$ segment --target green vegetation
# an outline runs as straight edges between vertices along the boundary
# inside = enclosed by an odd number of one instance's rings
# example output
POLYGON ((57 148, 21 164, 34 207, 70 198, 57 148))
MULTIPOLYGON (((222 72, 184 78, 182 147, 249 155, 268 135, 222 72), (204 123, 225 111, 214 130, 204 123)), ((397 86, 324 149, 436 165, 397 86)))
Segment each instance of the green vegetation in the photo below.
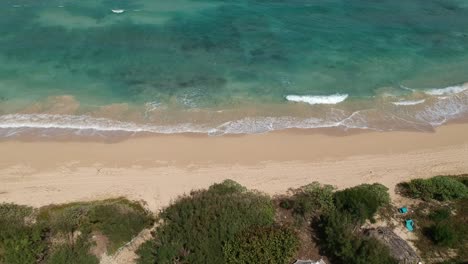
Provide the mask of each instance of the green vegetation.
POLYGON ((431 200, 446 201, 465 198, 468 197, 468 193, 467 178, 462 176, 456 177, 437 176, 432 178, 426 179, 416 179, 409 182, 400 184, 400 188, 402 189, 402 193, 412 198, 418 198, 424 200, 431 200))
POLYGON ((414 219, 417 225, 416 234, 419 238, 415 243, 425 259, 431 260, 438 259, 451 259, 442 263, 461 263, 468 258, 468 251, 466 246, 468 234, 468 203, 467 186, 468 178, 466 174, 459 176, 438 176, 428 179, 417 179, 400 185, 404 194, 408 196, 422 200, 414 210, 414 213, 410 213, 407 217, 414 219))
POLYGON ((139 252, 145 257, 140 258, 140 263, 224 263, 223 246, 235 239, 239 233, 254 226, 265 227, 274 224, 274 209, 273 204, 269 197, 258 193, 248 191, 240 185, 232 181, 226 181, 220 184, 215 184, 207 190, 192 192, 190 196, 183 197, 167 208, 161 214, 161 219, 163 223, 156 231, 155 241, 147 243, 139 252), (154 247, 152 250, 148 248, 151 243, 154 247))
POLYGON ((446 208, 437 209, 430 213, 429 217, 430 221, 430 225, 426 230, 427 237, 431 239, 434 244, 439 247, 460 248, 460 245, 464 244, 468 235, 468 227, 465 219, 468 217, 468 210, 466 207, 468 204, 468 199, 464 199, 459 201, 452 205, 454 209, 446 208))
MULTIPOLYGON (((304 250, 320 250, 320 255, 324 254, 334 263, 361 264, 397 264, 388 247, 366 231, 367 221, 374 222, 378 213, 380 222, 397 218, 401 220, 411 218, 416 222, 415 234, 420 238, 415 243, 429 263, 461 263, 468 258, 467 242, 468 232, 468 197, 466 193, 467 176, 437 177, 425 180, 413 180, 408 183, 400 184, 405 194, 422 200, 405 215, 398 214, 396 209, 391 207, 388 189, 380 184, 365 184, 337 191, 331 186, 314 182, 295 191, 293 195, 277 198, 274 202, 269 196, 249 190, 235 182, 228 180, 204 190, 195 191, 180 198, 160 213, 160 223, 153 234, 153 238, 142 245, 137 252, 140 264, 188 263, 267 264, 288 264, 298 256, 304 256, 304 250)), ((11 204, 0 204, 0 264, 63 264, 99 264, 99 256, 105 252, 111 254, 142 230, 153 223, 152 217, 141 205, 122 199, 48 206, 39 209, 11 204)))
POLYGON ((72 264, 98 264, 99 262, 97 256, 90 254, 91 243, 87 240, 88 238, 80 236, 71 244, 66 243, 61 245, 54 249, 50 256, 49 256, 46 263, 55 264, 59 264, 63 263, 72 264))
POLYGON ((297 237, 291 229, 280 227, 257 227, 239 233, 234 239, 230 241, 224 246, 225 262, 229 264, 248 264, 252 263, 265 264, 288 264, 293 257, 298 245, 297 237))
POLYGON ((419 238, 416 242, 416 246, 424 253, 424 257, 428 259, 437 258, 443 258, 454 257, 455 252, 457 257, 453 258, 453 264, 468 258, 468 251, 466 247, 468 232, 468 227, 467 223, 468 215, 468 198, 464 199, 459 199, 443 204, 436 202, 424 202, 418 205, 414 213, 409 217, 413 218, 418 225, 416 232, 419 238))
MULTIPOLYGON (((140 264, 159 263, 290 263, 300 245, 299 240, 291 226, 293 222, 283 222, 283 226, 275 225, 273 204, 269 197, 250 191, 230 180, 214 185, 207 190, 194 192, 189 196, 183 197, 162 212, 161 217, 163 224, 155 231, 155 239, 144 244, 138 251, 140 264)), ((347 263, 395 263, 387 248, 378 241, 355 231, 362 221, 373 218, 379 207, 387 205, 390 201, 387 188, 378 184, 366 184, 334 193, 334 187, 315 182, 297 190, 291 197, 284 197, 276 204, 280 207, 306 219, 319 219, 321 228, 316 230, 323 230, 322 239, 319 241, 325 251, 336 261, 347 263)))
POLYGON ((356 222, 350 214, 345 212, 334 211, 323 218, 322 225, 324 231, 322 243, 323 248, 327 251, 334 260, 340 263, 347 263, 351 264, 356 263, 367 263, 392 264, 397 262, 390 256, 388 248, 375 239, 365 237, 352 231, 356 228, 356 222))
POLYGON ((39 259, 43 258, 46 247, 43 237, 42 228, 38 225, 30 226, 27 222, 27 217, 31 215, 33 211, 31 207, 9 204, 0 204, 0 263, 18 264, 29 263, 34 263, 39 259))
POLYGON ((92 237, 98 234, 105 238, 104 251, 111 253, 127 242, 144 228, 152 224, 152 219, 148 212, 140 205, 123 199, 109 200, 85 203, 76 203, 45 207, 38 209, 10 204, 0 204, 0 263, 14 264, 19 263, 24 264, 41 262, 49 264, 70 263, 74 264, 83 263, 90 264, 99 262, 97 257, 89 250, 96 244, 92 237))
POLYGON ((108 238, 109 242, 108 249, 109 254, 113 252, 130 240, 134 235, 139 233, 143 228, 151 224, 151 219, 148 212, 139 204, 130 202, 124 199, 116 199, 99 202, 70 204, 64 206, 50 207, 39 213, 38 220, 52 223, 51 230, 57 232, 71 235, 75 232, 87 233, 99 232, 108 238))
POLYGON ((373 219, 375 214, 379 208, 388 205, 390 201, 388 190, 385 186, 378 184, 364 184, 358 186, 340 191, 334 193, 334 209, 322 215, 319 225, 322 231, 320 243, 329 256, 338 262, 353 264, 354 263, 379 263, 384 264, 397 263, 390 255, 389 249, 378 241, 374 239, 366 237, 355 231, 364 221, 373 219))
POLYGON ((313 214, 318 214, 322 212, 326 212, 334 209, 334 204, 333 199, 334 195, 333 193, 335 189, 332 185, 322 185, 318 182, 314 182, 310 184, 303 187, 296 192, 293 198, 294 200, 293 204, 294 212, 302 216, 307 217, 313 214))
POLYGON ((334 196, 335 204, 338 211, 346 212, 356 219, 358 219, 361 223, 368 219, 372 220, 374 215, 380 207, 390 204, 390 198, 388 192, 388 188, 380 184, 363 184, 361 185, 336 192, 334 196))

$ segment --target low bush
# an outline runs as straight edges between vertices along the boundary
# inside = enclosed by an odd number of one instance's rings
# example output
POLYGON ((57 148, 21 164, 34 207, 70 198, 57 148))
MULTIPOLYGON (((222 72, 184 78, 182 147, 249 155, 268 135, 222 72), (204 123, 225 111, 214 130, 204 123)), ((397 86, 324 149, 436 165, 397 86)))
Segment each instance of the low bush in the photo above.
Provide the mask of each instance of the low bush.
POLYGON ((77 239, 72 245, 68 244, 64 244, 59 246, 51 252, 51 254, 48 258, 46 262, 48 264, 65 264, 63 263, 72 264, 99 264, 99 259, 95 256, 90 254, 89 251, 91 245, 89 241, 87 241, 86 237, 82 236, 77 239))
POLYGON ((79 231, 84 236, 90 235, 94 231, 99 231, 109 239, 108 253, 111 253, 129 241, 144 228, 148 226, 152 223, 152 218, 149 213, 140 204, 131 202, 125 199, 113 199, 88 203, 77 203, 55 206, 46 207, 41 209, 38 217, 38 221, 48 224, 53 235, 62 234, 71 238, 74 236, 75 232, 79 231))
POLYGON ((287 199, 282 199, 279 203, 280 208, 284 209, 289 210, 293 208, 294 208, 294 201, 291 199, 285 198, 287 199))
POLYGON ((336 192, 334 196, 335 205, 338 211, 342 212, 346 212, 361 222, 363 222, 368 219, 372 220, 379 207, 388 205, 390 202, 390 197, 388 193, 388 188, 380 184, 364 184, 336 192))
POLYGON ((415 233, 418 237, 414 244, 418 248, 422 258, 427 260, 440 259, 447 259, 446 263, 465 263, 462 261, 468 259, 468 251, 466 247, 468 240, 468 227, 467 223, 468 215, 468 197, 463 199, 458 199, 441 203, 436 201, 423 201, 415 205, 411 218, 418 224, 415 233))
POLYGON ((273 204, 269 197, 253 192, 249 192, 242 186, 232 181, 226 181, 220 184, 215 184, 207 190, 192 192, 190 196, 182 197, 162 212, 161 217, 163 224, 158 227, 155 232, 155 240, 152 244, 148 243, 138 251, 144 256, 139 259, 139 263, 224 263, 223 245, 236 238, 237 234, 253 226, 268 226, 274 223, 274 209, 273 204), (155 249, 150 249, 151 244, 155 249))
POLYGON ((450 208, 442 208, 435 210, 429 214, 429 219, 433 221, 438 222, 449 219, 451 215, 451 211, 450 208))
POLYGON ((16 226, 3 229, 0 230, 0 263, 17 264, 22 264, 37 263, 37 261, 43 258, 46 248, 46 244, 44 240, 44 233, 41 227, 33 226, 26 226, 20 227, 16 226))
MULTIPOLYGON (((454 216, 449 208, 442 208, 435 210, 429 214, 429 219, 434 223, 428 228, 426 233, 435 245, 442 247, 459 248, 464 242, 465 238, 468 233, 468 228, 465 221, 463 219, 464 215, 466 215, 466 209, 460 208, 456 215, 454 216)), ((459 208, 464 204, 460 201, 459 208)))
POLYGON ((431 229, 431 235, 433 240, 436 244, 441 246, 452 247, 460 240, 458 231, 453 224, 448 221, 442 221, 434 225, 431 229))
POLYGON ((224 250, 225 262, 228 264, 248 264, 252 263, 265 264, 269 264, 273 263, 278 264, 285 264, 290 263, 297 248, 298 244, 298 240, 294 232, 287 228, 270 226, 272 227, 261 227, 250 229, 240 233, 232 240, 227 242, 223 249, 224 250))
POLYGON ((450 177, 462 183, 466 186, 468 187, 468 174, 464 174, 462 175, 448 176, 446 177, 450 177))
POLYGON ((33 209, 29 207, 12 204, 0 204, 0 263, 21 264, 36 263, 38 259, 43 258, 46 248, 46 244, 44 241, 44 229, 40 226, 31 224, 26 222, 26 218, 31 216, 33 209))
POLYGON ((357 234, 353 231, 356 227, 356 221, 354 216, 347 212, 333 211, 322 218, 321 227, 323 231, 321 242, 322 246, 332 259, 339 263, 356 264, 366 263, 381 264, 397 264, 396 260, 391 257, 389 250, 386 246, 382 244, 376 239, 363 237, 361 234, 357 234))
POLYGON ((323 185, 317 182, 314 182, 310 184, 305 186, 298 190, 294 196, 294 205, 293 205, 295 213, 304 216, 308 216, 314 213, 318 214, 324 212, 334 209, 333 193, 335 189, 332 185, 323 185))
POLYGON ((400 184, 400 187, 403 188, 403 193, 412 198, 417 198, 425 200, 430 200, 432 199, 441 201, 445 201, 464 198, 468 196, 468 188, 465 184, 465 177, 457 177, 437 176, 432 178, 426 179, 414 179, 407 183, 400 184))
POLYGON ((109 200, 85 203, 77 203, 49 206, 34 210, 28 207, 11 204, 0 204, 0 263, 17 264, 42 263, 46 264, 65 263, 79 264, 98 263, 98 258, 90 253, 93 232, 99 232, 108 238, 107 252, 110 253, 127 242, 152 222, 152 218, 141 205, 122 199, 109 200))

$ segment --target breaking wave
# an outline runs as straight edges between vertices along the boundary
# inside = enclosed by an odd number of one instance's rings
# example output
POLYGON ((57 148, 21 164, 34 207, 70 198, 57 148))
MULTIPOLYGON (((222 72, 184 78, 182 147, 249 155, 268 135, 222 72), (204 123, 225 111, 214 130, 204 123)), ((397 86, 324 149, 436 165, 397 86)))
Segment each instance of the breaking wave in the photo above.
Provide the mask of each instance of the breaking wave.
MULTIPOLYGON (((292 113, 284 112, 275 116, 262 114, 234 118, 220 111, 222 118, 203 122, 182 122, 176 123, 173 119, 171 124, 146 122, 142 123, 122 121, 85 115, 31 114, 10 114, 0 115, 0 138, 7 138, 25 134, 30 135, 52 137, 57 134, 62 135, 94 136, 130 135, 141 133, 168 134, 185 133, 199 133, 211 135, 238 134, 252 134, 293 128, 302 129, 320 128, 363 129, 382 131, 406 129, 419 130, 430 130, 451 120, 468 115, 468 85, 464 85, 432 90, 431 95, 425 89, 426 97, 422 99, 418 93, 418 100, 409 98, 391 101, 382 96, 373 106, 366 109, 354 110, 345 103, 338 106, 337 104, 346 100, 349 95, 311 96, 297 96, 291 95, 286 98, 290 101, 312 104, 330 104, 330 106, 310 113, 304 117, 299 117, 292 113)), ((158 118, 166 112, 165 106, 158 102, 150 102, 145 105, 144 112, 146 120, 153 120, 157 122, 164 122, 165 118, 158 118)), ((184 120, 198 120, 189 117, 184 120)))
POLYGON ((191 132, 196 133, 206 133, 209 131, 203 127, 190 124, 182 124, 166 126, 160 125, 139 124, 135 123, 118 121, 105 118, 99 118, 83 115, 64 115, 42 114, 12 114, 0 116, 0 129, 21 129, 25 128, 34 129, 61 129, 85 131, 84 130, 102 132, 127 132, 134 133, 143 132, 167 134, 191 132))
POLYGON ((321 96, 309 96, 291 95, 285 96, 288 101, 296 102, 300 102, 307 103, 312 105, 321 104, 336 104, 340 103, 344 101, 348 98, 348 94, 333 94, 335 95, 321 96))
POLYGON ((443 88, 431 89, 425 91, 426 94, 434 96, 441 96, 454 94, 462 92, 468 90, 468 84, 463 84, 465 85, 453 86, 443 88))
POLYGON ((399 106, 405 106, 416 105, 424 103, 427 100, 423 99, 421 100, 414 100, 402 101, 392 102, 392 104, 399 106))

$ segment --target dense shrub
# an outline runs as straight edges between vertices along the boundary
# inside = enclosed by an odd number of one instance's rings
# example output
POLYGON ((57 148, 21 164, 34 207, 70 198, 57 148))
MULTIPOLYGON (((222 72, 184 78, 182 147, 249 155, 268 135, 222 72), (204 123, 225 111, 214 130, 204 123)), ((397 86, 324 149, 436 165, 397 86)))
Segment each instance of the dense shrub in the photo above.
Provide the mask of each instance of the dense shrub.
POLYGON ((252 263, 265 264, 283 264, 290 263, 298 245, 297 237, 292 230, 286 228, 270 226, 272 227, 261 227, 247 230, 238 234, 235 239, 228 241, 224 248, 225 261, 229 264, 248 264, 252 263))
POLYGON ((322 214, 319 225, 321 231, 320 236, 320 243, 322 247, 334 261, 338 263, 361 264, 367 263, 384 264, 390 264, 397 263, 391 256, 388 248, 377 240, 372 238, 366 237, 356 231, 358 226, 367 219, 371 219, 380 207, 390 204, 390 199, 387 188, 380 184, 364 184, 358 186, 340 191, 334 192, 334 209, 328 211, 322 214))
POLYGON ((458 199, 468 197, 468 187, 464 183, 463 178, 458 178, 441 176, 437 176, 429 179, 418 179, 412 180, 408 183, 399 185, 403 188, 403 193, 413 198, 419 198, 425 200, 429 200, 433 199, 443 201, 458 199))
POLYGON ((55 206, 51 206, 41 209, 38 220, 48 224, 50 231, 54 234, 62 234, 72 238, 76 230, 85 235, 89 235, 94 231, 99 231, 109 239, 108 252, 111 253, 130 240, 144 228, 151 224, 152 219, 148 212, 140 205, 123 199, 113 199, 96 202, 86 203, 77 203, 55 206))
POLYGON ((139 204, 133 203, 128 203, 127 201, 123 204, 122 202, 107 204, 97 204, 89 213, 89 220, 93 225, 93 229, 101 232, 109 239, 110 243, 108 251, 113 252, 129 241, 144 228, 148 226, 153 222, 147 211, 139 204))
POLYGON ((429 214, 429 219, 433 221, 438 222, 449 219, 451 215, 451 210, 448 208, 442 208, 435 210, 429 214))
POLYGON ((294 196, 294 211, 295 213, 303 216, 307 216, 314 213, 319 213, 328 211, 334 209, 333 194, 335 188, 330 185, 322 185, 318 182, 314 182, 301 188, 294 196))
POLYGON ((114 199, 103 201, 84 203, 77 203, 44 207, 38 210, 28 207, 9 204, 0 204, 0 263, 17 264, 39 263, 52 264, 58 263, 85 264, 98 263, 98 259, 90 253, 92 232, 100 232, 109 239, 108 252, 116 249, 129 240, 152 222, 152 217, 138 204, 130 202, 124 199, 114 199))
POLYGON ((443 246, 451 247, 456 243, 459 241, 458 231, 450 222, 446 221, 443 221, 436 224, 431 228, 431 232, 432 238, 436 244, 443 246))
POLYGON ((46 249, 46 244, 43 239, 43 231, 40 227, 32 226, 25 226, 21 227, 18 226, 14 227, 0 228, 0 263, 17 264, 22 264, 37 263, 37 260, 42 258, 46 249))
POLYGON ((322 217, 322 221, 320 227, 323 232, 322 237, 322 245, 327 252, 332 256, 338 259, 348 259, 354 256, 355 252, 353 244, 354 239, 354 235, 352 231, 355 225, 353 220, 350 214, 344 213, 340 213, 337 211, 333 211, 328 214, 322 217))
POLYGON ((388 188, 380 184, 363 184, 358 186, 339 191, 334 194, 335 205, 337 209, 342 212, 346 212, 361 222, 363 222, 368 219, 373 219, 374 214, 376 213, 379 207, 387 205, 390 203, 390 198, 388 192, 388 188))
POLYGON ((18 205, 9 203, 1 203, 0 206, 0 223, 3 228, 5 225, 14 226, 24 226, 26 218, 32 214, 33 210, 31 207, 18 205))
POLYGON ((26 218, 32 214, 33 210, 29 207, 11 204, 0 204, 0 263, 21 264, 36 263, 44 254, 46 248, 46 244, 43 240, 44 232, 42 227, 31 225, 26 222, 26 218))
MULTIPOLYGON (((429 219, 433 221, 433 223, 427 230, 427 234, 434 244, 441 247, 459 248, 459 246, 463 244, 466 236, 468 233, 468 227, 466 224, 466 220, 463 219, 464 215, 466 215, 466 208, 460 208, 456 215, 452 215, 450 208, 441 208, 434 211, 429 214, 429 219)), ((460 201, 460 207, 464 204, 460 201)))
POLYGON ((466 186, 468 187, 468 174, 462 174, 464 175, 448 176, 446 177, 451 177, 451 178, 461 182, 462 183, 466 186))
POLYGON ((139 247, 136 251, 136 253, 138 257, 138 263, 144 263, 142 264, 151 263, 155 263, 155 256, 157 253, 157 245, 155 240, 148 240, 139 247))
POLYGON ((235 238, 237 234, 252 226, 264 226, 271 225, 274 221, 274 210, 272 202, 269 197, 255 193, 246 191, 244 187, 232 181, 226 181, 212 186, 208 190, 192 192, 190 196, 183 197, 167 208, 160 214, 163 224, 158 227, 155 233, 154 250, 149 250, 147 243, 139 252, 145 256, 139 259, 139 263, 172 263, 176 262, 183 263, 224 263, 223 245, 235 238), (154 258, 147 257, 150 253, 154 258))
POLYGON ((334 211, 323 217, 321 225, 323 229, 322 240, 322 245, 327 253, 338 263, 357 264, 371 263, 376 264, 395 264, 397 263, 391 256, 388 248, 377 240, 372 238, 367 238, 353 232, 356 226, 354 217, 347 212, 334 211))
POLYGON ((72 264, 99 264, 99 259, 95 256, 89 253, 90 246, 90 242, 85 239, 87 238, 83 236, 78 238, 76 242, 72 244, 65 244, 61 245, 57 248, 52 251, 46 262, 48 264, 65 264, 63 263, 72 264))

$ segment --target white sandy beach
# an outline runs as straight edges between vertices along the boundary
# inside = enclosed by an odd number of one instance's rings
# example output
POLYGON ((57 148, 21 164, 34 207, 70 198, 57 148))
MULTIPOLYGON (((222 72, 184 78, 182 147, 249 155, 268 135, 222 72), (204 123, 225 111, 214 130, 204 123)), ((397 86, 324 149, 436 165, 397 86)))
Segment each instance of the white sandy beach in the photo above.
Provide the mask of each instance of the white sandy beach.
POLYGON ((420 177, 428 177, 441 174, 459 174, 468 172, 468 124, 453 124, 438 128, 435 133, 406 132, 374 132, 358 133, 342 136, 287 131, 260 135, 214 137, 183 135, 157 136, 131 139, 116 143, 85 142, 5 141, 0 143, 0 202, 12 202, 34 206, 123 196, 146 202, 151 210, 156 211, 167 205, 174 199, 194 189, 207 187, 213 183, 229 178, 251 188, 274 195, 287 192, 289 188, 297 187, 316 181, 336 185, 339 189, 364 183, 380 182, 390 188, 392 195, 395 184, 404 180, 420 177))

